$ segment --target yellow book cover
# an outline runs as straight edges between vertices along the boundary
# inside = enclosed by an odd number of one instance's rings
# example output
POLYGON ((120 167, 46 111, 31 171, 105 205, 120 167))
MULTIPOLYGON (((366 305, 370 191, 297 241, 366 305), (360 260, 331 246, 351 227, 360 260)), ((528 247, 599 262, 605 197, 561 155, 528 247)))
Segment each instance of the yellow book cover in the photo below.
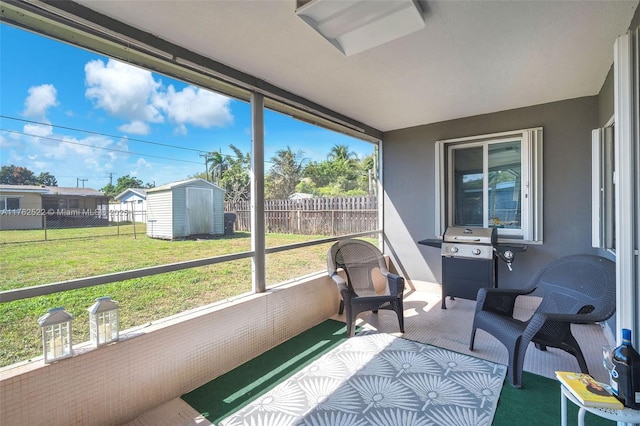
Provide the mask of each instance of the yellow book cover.
POLYGON ((604 408, 623 409, 623 404, 605 388, 588 374, 583 373, 555 371, 558 379, 584 406, 604 408))

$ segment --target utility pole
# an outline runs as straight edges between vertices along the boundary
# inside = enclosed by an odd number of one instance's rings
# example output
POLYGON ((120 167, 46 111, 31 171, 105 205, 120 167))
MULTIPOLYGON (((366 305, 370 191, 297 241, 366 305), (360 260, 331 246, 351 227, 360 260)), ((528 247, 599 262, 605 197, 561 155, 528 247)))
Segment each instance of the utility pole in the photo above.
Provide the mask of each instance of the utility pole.
POLYGON ((82 182, 82 188, 86 187, 84 186, 84 182, 88 181, 88 179, 84 178, 85 179, 81 178, 77 178, 77 188, 79 188, 79 182, 82 182))
POLYGON ((211 153, 206 152, 202 152, 198 154, 200 155, 199 156, 204 158, 205 170, 205 174, 206 180, 209 180, 208 165, 209 162, 211 158, 211 153))
POLYGON ((109 177, 110 181, 110 185, 112 185, 113 175, 117 173, 111 172, 107 173, 106 173, 109 177))

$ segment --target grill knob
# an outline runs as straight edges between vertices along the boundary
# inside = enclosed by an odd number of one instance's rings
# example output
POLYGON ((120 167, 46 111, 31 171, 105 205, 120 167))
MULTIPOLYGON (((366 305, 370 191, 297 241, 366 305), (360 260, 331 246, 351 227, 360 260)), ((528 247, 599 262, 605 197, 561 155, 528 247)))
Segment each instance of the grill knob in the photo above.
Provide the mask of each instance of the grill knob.
POLYGON ((456 253, 458 252, 458 248, 455 246, 453 246, 448 250, 452 253, 456 253))
POLYGON ((472 253, 475 255, 479 255, 481 254, 481 250, 478 248, 476 248, 472 250, 472 253))

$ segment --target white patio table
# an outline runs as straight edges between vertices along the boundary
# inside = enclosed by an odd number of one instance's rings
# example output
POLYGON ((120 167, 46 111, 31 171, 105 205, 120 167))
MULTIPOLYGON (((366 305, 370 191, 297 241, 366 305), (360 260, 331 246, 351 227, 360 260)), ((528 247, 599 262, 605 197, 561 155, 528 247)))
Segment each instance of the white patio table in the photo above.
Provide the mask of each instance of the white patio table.
POLYGON ((584 420, 586 412, 590 412, 600 417, 618 422, 632 424, 636 424, 640 423, 640 410, 631 409, 626 407, 620 410, 607 408, 587 407, 580 403, 565 386, 561 384, 561 426, 567 426, 567 399, 573 403, 579 408, 578 415, 578 426, 585 426, 584 420))

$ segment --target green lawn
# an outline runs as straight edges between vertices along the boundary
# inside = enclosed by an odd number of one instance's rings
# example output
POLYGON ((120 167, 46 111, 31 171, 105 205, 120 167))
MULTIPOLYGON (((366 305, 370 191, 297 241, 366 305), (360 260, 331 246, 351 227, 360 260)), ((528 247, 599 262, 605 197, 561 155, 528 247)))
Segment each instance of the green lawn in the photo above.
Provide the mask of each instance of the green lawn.
MULTIPOLYGON (((119 317, 122 329, 144 324, 190 309, 246 292, 251 291, 251 258, 130 280, 0 304, 0 367, 41 355, 41 332, 36 320, 50 308, 62 306, 74 316, 73 329, 73 341, 79 343, 89 340, 87 309, 97 297, 110 296, 120 303, 119 317)), ((89 228, 68 230, 68 237, 59 231, 56 239, 45 241, 32 241, 28 233, 41 231, 0 231, 0 269, 0 290, 7 290, 96 275, 250 250, 250 234, 246 233, 206 240, 167 241, 148 238, 144 235, 144 227, 137 224, 137 239, 129 235, 94 237, 101 229, 89 228), (21 238, 28 242, 6 243, 21 238)), ((326 254, 329 244, 267 255, 267 285, 271 285, 326 268, 326 254)), ((322 236, 267 234, 266 240, 267 248, 321 238, 322 236)))

